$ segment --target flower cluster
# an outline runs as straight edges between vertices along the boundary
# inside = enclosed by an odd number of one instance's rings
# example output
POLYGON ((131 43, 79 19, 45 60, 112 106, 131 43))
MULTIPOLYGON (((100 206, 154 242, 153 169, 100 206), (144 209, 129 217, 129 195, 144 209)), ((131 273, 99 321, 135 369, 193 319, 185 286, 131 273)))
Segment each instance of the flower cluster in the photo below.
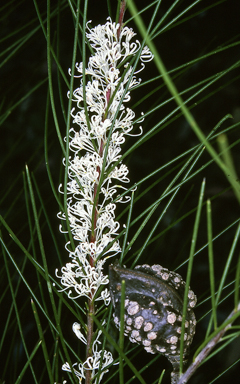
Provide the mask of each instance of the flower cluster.
MULTIPOLYGON (((137 78, 129 61, 141 48, 140 43, 130 41, 135 34, 131 28, 124 27, 119 34, 120 25, 113 22, 109 18, 105 24, 90 29, 88 23, 86 36, 95 53, 89 59, 88 66, 83 70, 83 63, 76 63, 77 76, 80 80, 80 86, 73 91, 73 99, 77 107, 72 109, 71 115, 78 128, 71 128, 69 134, 69 148, 71 156, 63 161, 68 170, 67 198, 67 218, 65 213, 58 213, 60 218, 68 221, 74 238, 78 243, 74 251, 69 251, 70 261, 61 270, 60 280, 69 297, 74 299, 83 296, 93 301, 104 300, 106 306, 110 301, 108 288, 102 289, 109 282, 108 277, 103 274, 103 267, 107 258, 117 255, 122 250, 117 239, 119 224, 115 219, 116 202, 125 202, 130 200, 120 196, 118 188, 125 189, 122 184, 128 183, 128 169, 121 161, 121 146, 125 141, 125 135, 132 135, 133 125, 135 114, 131 109, 125 107, 125 103, 130 100, 130 90, 140 84, 141 79, 137 78), (83 81, 84 71, 86 76, 86 85, 83 81)), ((79 365, 79 371, 74 372, 80 379, 85 377, 84 370, 92 369, 92 378, 98 368, 101 355, 96 349, 99 342, 97 337, 94 342, 93 356, 84 363, 79 365)), ((141 52, 140 59, 143 68, 144 62, 152 60, 152 54, 146 46, 141 52)), ((101 370, 106 371, 105 367, 113 361, 108 352, 104 351, 101 370)), ((69 370, 69 365, 65 364, 63 368, 69 370)), ((85 342, 83 335, 81 340, 85 342)))
MULTIPOLYGON (((92 370, 92 377, 97 376, 97 371, 101 368, 101 372, 99 377, 98 382, 100 382, 103 375, 108 372, 107 366, 113 363, 113 358, 111 353, 101 349, 99 352, 98 347, 101 343, 99 339, 102 332, 99 331, 93 343, 93 356, 89 357, 84 363, 77 363, 73 364, 73 369, 74 373, 79 380, 80 383, 83 377, 85 380, 85 374, 86 370, 92 370), (100 361, 102 358, 101 367, 100 365, 100 361), (74 368, 77 367, 78 369, 74 368), (103 353, 103 358, 102 356, 103 353)), ((73 330, 77 337, 87 346, 87 341, 86 339, 80 330, 80 324, 74 322, 73 326, 73 330)), ((61 368, 66 371, 71 372, 70 364, 66 363, 61 368)))

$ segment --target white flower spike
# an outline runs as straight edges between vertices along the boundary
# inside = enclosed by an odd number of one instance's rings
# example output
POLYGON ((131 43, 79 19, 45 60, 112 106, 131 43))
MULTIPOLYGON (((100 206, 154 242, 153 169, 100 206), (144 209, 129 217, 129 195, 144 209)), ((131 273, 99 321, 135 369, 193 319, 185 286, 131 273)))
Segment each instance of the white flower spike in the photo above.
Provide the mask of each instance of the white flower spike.
MULTIPOLYGON (((83 296, 92 302, 103 300, 106 306, 110 301, 110 295, 106 286, 109 282, 108 278, 103 272, 103 267, 106 260, 120 253, 121 249, 119 242, 115 239, 118 234, 120 225, 115 219, 116 202, 124 202, 129 201, 129 197, 120 197, 118 191, 125 188, 118 183, 129 183, 128 168, 120 162, 121 154, 121 146, 125 141, 125 135, 132 135, 133 125, 135 114, 130 108, 125 107, 125 103, 130 100, 130 90, 140 84, 141 79, 137 78, 129 62, 132 58, 141 48, 139 41, 131 41, 135 34, 132 29, 113 22, 109 17, 106 23, 91 29, 88 22, 86 36, 95 53, 90 57, 85 73, 88 80, 85 87, 85 98, 83 92, 83 63, 77 63, 76 68, 81 85, 73 91, 73 101, 77 103, 70 113, 77 128, 71 128, 69 134, 69 148, 71 155, 68 160, 63 160, 64 166, 68 166, 67 201, 67 218, 74 238, 78 243, 74 251, 69 251, 70 262, 61 268, 61 276, 56 272, 69 298, 76 299, 83 296), (84 98, 86 103, 84 108, 84 98), (126 92, 127 83, 129 84, 126 92)), ((101 371, 98 384, 113 362, 112 354, 104 350, 98 350, 100 343, 99 339, 101 332, 98 333, 93 342, 91 355, 87 357, 86 362, 74 364, 73 371, 80 383, 87 375, 87 371, 91 371, 91 378, 93 384, 98 370, 101 371)), ((87 336, 84 328, 80 332, 80 324, 74 323, 73 330, 82 343, 87 344, 87 336)), ((148 48, 144 47, 139 58, 143 67, 145 62, 150 61, 153 57, 148 48)), ((67 371, 71 371, 69 364, 65 363, 62 368, 67 371)), ((58 213, 59 219, 66 219, 65 213, 58 213)))

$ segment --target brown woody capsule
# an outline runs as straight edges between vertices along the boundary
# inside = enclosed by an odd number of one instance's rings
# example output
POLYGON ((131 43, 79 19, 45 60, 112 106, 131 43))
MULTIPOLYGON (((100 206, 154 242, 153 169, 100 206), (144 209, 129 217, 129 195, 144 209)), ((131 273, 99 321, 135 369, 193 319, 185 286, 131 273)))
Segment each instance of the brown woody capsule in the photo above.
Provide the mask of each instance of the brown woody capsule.
MULTIPOLYGON (((142 344, 147 352, 152 353, 160 353, 167 357, 173 366, 172 379, 172 384, 176 383, 178 379, 179 364, 180 358, 180 344, 182 320, 183 301, 185 288, 185 283, 180 275, 174 272, 168 270, 159 265, 150 266, 146 264, 145 265, 137 266, 132 270, 121 267, 118 261, 109 266, 109 283, 112 302, 115 310, 114 321, 118 328, 120 324, 121 280, 124 280, 126 284, 125 293, 125 316, 124 314, 125 325, 124 330, 130 341, 135 343, 142 344)), ((184 339, 184 358, 185 362, 195 331, 196 321, 194 313, 192 309, 195 305, 197 300, 193 292, 189 288, 187 310, 185 322, 184 339)))

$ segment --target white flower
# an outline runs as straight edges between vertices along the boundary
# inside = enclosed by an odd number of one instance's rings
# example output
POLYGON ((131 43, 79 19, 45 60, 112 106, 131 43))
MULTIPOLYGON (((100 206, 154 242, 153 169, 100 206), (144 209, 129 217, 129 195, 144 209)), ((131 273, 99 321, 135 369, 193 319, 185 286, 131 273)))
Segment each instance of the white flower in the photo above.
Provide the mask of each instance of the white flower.
MULTIPOLYGON (((75 375, 79 380, 80 384, 84 378, 85 379, 85 370, 91 370, 91 377, 94 379, 99 369, 102 369, 98 381, 97 378, 93 381, 93 383, 100 382, 104 374, 108 372, 108 368, 113 362, 113 358, 111 352, 107 352, 106 350, 98 350, 98 348, 101 344, 99 338, 102 332, 98 331, 97 337, 95 339, 93 343, 92 352, 93 350, 93 356, 89 357, 82 363, 77 363, 73 364, 73 370, 75 375), (99 365, 101 361, 101 366, 99 365)), ((86 339, 80 330, 81 328, 80 324, 74 322, 73 326, 73 330, 77 337, 85 344, 88 344, 86 339)), ((62 369, 71 373, 71 369, 69 363, 64 363, 62 369)))
POLYGON ((93 299, 100 286, 108 284, 109 281, 107 276, 102 273, 103 265, 105 261, 104 259, 97 262, 95 267, 91 266, 86 256, 90 254, 93 259, 95 259, 97 254, 101 253, 97 248, 95 243, 82 243, 80 246, 76 247, 75 252, 70 254, 72 258, 72 262, 68 263, 63 267, 61 269, 62 275, 58 276, 58 270, 56 270, 56 276, 61 278, 61 284, 65 287, 63 290, 68 290, 68 297, 74 299, 78 298, 82 296, 93 299), (76 295, 72 295, 72 287, 75 291, 76 295))
MULTIPOLYGON (((70 242, 66 244, 70 259, 61 269, 61 274, 56 269, 56 274, 61 280, 62 290, 67 292, 69 298, 74 299, 85 296, 91 304, 102 300, 107 306, 110 301, 110 295, 107 288, 108 278, 103 272, 104 264, 109 257, 113 257, 121 252, 121 247, 116 237, 119 233, 120 226, 115 217, 116 202, 126 202, 130 200, 129 196, 121 196, 119 191, 127 189, 121 185, 129 182, 127 165, 121 163, 121 146, 125 141, 125 135, 132 136, 135 113, 125 105, 130 99, 130 91, 140 84, 141 80, 136 76, 138 72, 133 73, 133 67, 129 64, 132 58, 141 48, 139 41, 131 41, 135 34, 132 29, 125 26, 119 34, 119 24, 113 23, 109 17, 106 23, 90 29, 88 23, 86 36, 95 53, 90 57, 85 71, 86 77, 85 90, 83 86, 83 63, 77 63, 76 68, 79 85, 73 92, 73 101, 77 104, 71 111, 73 122, 77 128, 71 128, 69 132, 69 145, 70 155, 67 161, 63 158, 63 165, 68 167, 67 198, 67 212, 57 214, 62 221, 67 219, 74 239, 78 243, 74 251, 68 250, 70 242)), ((80 383, 85 378, 87 369, 91 371, 92 383, 95 383, 95 376, 100 368, 99 383, 113 361, 111 353, 98 348, 101 344, 99 338, 102 332, 99 331, 92 345, 92 352, 85 362, 74 364, 73 370, 80 383)), ((86 328, 82 332, 79 324, 74 323, 73 330, 80 341, 87 345, 86 328)), ((140 53, 141 70, 144 66, 144 62, 151 60, 153 56, 146 46, 140 53)), ((65 363, 62 368, 67 371, 71 371, 69 364, 65 363)), ((60 184, 59 190, 63 189, 60 184)), ((62 232, 67 233, 61 228, 62 232)), ((140 126, 140 135, 142 130, 140 126)))

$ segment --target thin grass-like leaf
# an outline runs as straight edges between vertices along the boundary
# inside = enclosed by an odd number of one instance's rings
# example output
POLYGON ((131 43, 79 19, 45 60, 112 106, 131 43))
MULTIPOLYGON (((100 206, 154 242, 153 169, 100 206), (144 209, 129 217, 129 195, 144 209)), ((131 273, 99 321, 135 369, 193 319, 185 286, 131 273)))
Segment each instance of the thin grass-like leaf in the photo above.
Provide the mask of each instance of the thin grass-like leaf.
MULTIPOLYGON (((239 190, 239 186, 231 172, 220 159, 217 153, 209 143, 192 115, 186 106, 185 102, 183 101, 170 77, 167 72, 158 52, 151 40, 149 38, 147 32, 141 19, 132 0, 129 0, 129 6, 131 13, 136 15, 136 24, 137 22, 142 36, 146 38, 146 41, 154 56, 157 68, 162 75, 167 87, 177 103, 181 109, 186 119, 193 130, 201 142, 205 145, 207 150, 214 160, 222 170, 227 178, 230 173, 231 176, 230 181, 233 187, 239 190)), ((238 63, 233 66, 236 67, 239 65, 238 63)))
POLYGON ((217 292, 216 299, 216 305, 217 305, 220 299, 224 285, 230 266, 232 260, 237 244, 239 240, 240 232, 240 224, 239 222, 233 241, 232 246, 229 253, 225 266, 217 292))
POLYGON ((4 245, 2 243, 2 251, 6 268, 9 286, 10 288, 12 300, 15 312, 16 320, 17 320, 18 328, 21 338, 22 343, 27 359, 28 362, 22 370, 16 382, 20 382, 23 375, 28 366, 30 366, 31 371, 34 382, 37 383, 37 379, 31 361, 37 351, 39 346, 41 342, 35 347, 31 354, 29 354, 25 340, 23 329, 20 319, 19 312, 17 307, 16 298, 16 293, 18 290, 15 293, 14 291, 12 283, 11 275, 9 270, 8 265, 6 258, 6 253, 4 245))
POLYGON ((125 234, 123 240, 122 250, 120 260, 119 259, 120 264, 122 264, 124 255, 127 242, 128 236, 130 225, 132 213, 134 198, 134 192, 132 192, 131 200, 130 203, 128 216, 126 225, 125 234))
POLYGON ((41 343, 44 356, 45 362, 47 369, 49 377, 50 382, 53 382, 54 380, 52 373, 52 368, 51 368, 49 356, 45 340, 44 335, 39 317, 37 311, 37 309, 35 305, 33 300, 31 300, 31 303, 35 319, 39 335, 40 339, 43 342, 41 343))
MULTIPOLYGON (((174 177, 172 181, 168 186, 166 190, 164 191, 163 196, 171 187, 184 171, 189 167, 189 168, 186 173, 186 174, 183 178, 183 180, 187 178, 187 177, 190 173, 192 169, 195 165, 202 153, 202 151, 201 150, 195 160, 196 151, 193 155, 186 163, 181 169, 178 173, 176 177, 174 177), (190 166, 190 162, 194 159, 193 163, 190 166)), ((179 186, 174 192, 169 201, 165 206, 164 210, 157 221, 156 222, 154 226, 146 240, 138 256, 139 259, 146 246, 150 241, 156 229, 170 205, 178 192, 180 188, 179 186)), ((157 205, 155 205, 153 209, 149 214, 146 219, 146 223, 148 221, 154 211, 157 207, 157 205)), ((130 241, 129 248, 131 243, 130 241)), ((137 261, 138 260, 134 261, 137 262, 137 261)))
POLYGON ((186 314, 187 313, 188 295, 193 265, 194 256, 196 245, 197 238, 199 227, 200 220, 202 207, 203 206, 203 202, 205 187, 206 182, 203 180, 201 187, 199 198, 198 206, 194 225, 192 238, 190 251, 188 265, 186 280, 186 284, 185 288, 183 304, 182 323, 181 331, 180 346, 180 375, 181 375, 183 368, 183 360, 184 338, 184 334, 186 314))
POLYGON ((235 309, 237 309, 239 301, 240 301, 239 298, 240 281, 240 258, 239 256, 237 265, 236 270, 235 286, 234 293, 234 299, 235 309))
MULTIPOLYGON (((161 265, 178 269, 188 264, 188 284, 191 268, 194 278, 194 292, 199 296, 195 313, 198 320, 197 333, 192 346, 202 361, 195 379, 210 383, 229 381, 240 360, 221 367, 222 357, 233 348, 240 334, 239 317, 240 258, 237 251, 240 229, 237 200, 240 196, 238 177, 239 151, 239 125, 236 100, 239 78, 239 33, 234 27, 236 16, 232 11, 234 2, 215 1, 208 4, 198 0, 187 2, 175 0, 169 4, 160 0, 153 0, 143 5, 133 0, 129 0, 122 27, 137 25, 132 31, 142 34, 139 54, 131 61, 122 63, 125 67, 117 88, 103 114, 103 120, 110 111, 110 106, 130 66, 137 72, 140 51, 146 43, 155 55, 156 71, 154 66, 143 74, 143 81, 137 85, 128 106, 136 112, 135 125, 140 124, 139 109, 144 111, 143 133, 136 141, 126 140, 126 148, 114 165, 105 169, 107 150, 104 156, 103 170, 106 176, 126 158, 135 181, 110 203, 116 204, 118 200, 134 194, 130 202, 117 211, 120 227, 116 238, 122 246, 121 260, 153 264, 161 254, 161 265), (193 217, 198 214, 195 189, 205 176, 208 180, 206 191, 207 220, 202 221, 198 231, 199 245, 187 256, 186 248, 191 239, 193 217), (216 19, 219 24, 226 23, 225 34, 215 33, 216 19), (213 363, 217 373, 207 371, 204 362, 213 363), (209 278, 201 279, 201 272, 209 268, 209 278), (227 8, 231 10, 227 19, 219 16, 227 8), (204 349, 214 342, 215 346, 208 355, 204 349), (227 315, 234 308, 232 314, 227 320, 227 315)), ((67 171, 61 164, 58 153, 60 148, 68 166, 71 116, 75 83, 79 86, 79 79, 73 79, 76 60, 83 61, 84 71, 88 58, 94 51, 85 35, 90 14, 92 20, 88 27, 97 25, 108 16, 119 22, 121 0, 115 17, 116 2, 108 0, 99 3, 100 12, 87 1, 69 0, 48 1, 45 5, 37 0, 23 12, 27 0, 12 0, 0 5, 2 32, 0 38, 1 50, 2 100, 0 104, 0 124, 3 130, 1 158, 2 192, 0 197, 2 261, 0 270, 1 290, 0 300, 2 324, 0 342, 2 369, 0 376, 0 382, 24 383, 30 380, 38 384, 53 380, 58 384, 66 379, 72 384, 79 381, 71 372, 61 372, 61 365, 70 359, 84 364, 82 345, 77 342, 77 351, 72 348, 67 335, 70 330, 69 318, 76 318, 84 329, 86 309, 81 300, 69 300, 52 270, 61 267, 67 252, 58 241, 57 226, 54 221, 57 208, 67 216, 67 171), (38 333, 33 319, 26 316, 30 302, 24 298, 26 294, 32 297, 41 322, 38 333), (35 172, 31 177, 28 169, 22 183, 21 173, 25 163, 35 172), (56 180, 63 180, 64 199, 57 189, 56 180), (33 344, 29 347, 28 332, 30 328, 33 344), (69 102, 65 101, 65 88, 69 89, 69 102), (46 99, 45 124, 42 109, 46 99), (40 349, 39 334, 45 344, 40 349), (66 72, 71 67, 71 80, 66 72)), ((123 351, 123 318, 121 322, 120 347, 112 330, 112 309, 101 304, 97 308, 94 332, 102 330, 99 369, 92 380, 96 384, 117 383, 134 384, 146 378, 147 384, 158 384, 169 381, 163 359, 156 355, 143 355, 141 347, 130 343, 126 338, 123 351), (112 349, 116 357, 104 378, 100 375, 104 370, 103 351, 112 349), (139 363, 146 357, 146 364, 139 363)), ((62 223, 66 243, 71 239, 71 250, 76 248, 67 221, 62 223)), ((102 178, 98 186, 95 204, 101 192, 102 178)), ((84 72, 84 88, 90 79, 84 72)), ((90 129, 92 113, 87 119, 90 129)), ((107 270, 108 259, 104 267, 104 274, 107 270)), ((109 146, 112 126, 106 148, 109 146)), ((95 297, 100 298, 100 288, 95 297)), ((86 188, 78 183, 80 189, 86 188)))
POLYGON ((165 369, 164 369, 161 374, 159 379, 158 384, 161 384, 165 373, 165 369))
POLYGON ((142 377, 126 355, 123 352, 118 345, 114 340, 106 331, 96 317, 92 315, 93 319, 97 326, 103 333, 111 344, 116 350, 124 361, 127 363, 129 367, 132 371, 141 384, 146 384, 142 377))
POLYGON ((232 368, 237 364, 240 362, 240 359, 238 359, 233 363, 226 369, 213 380, 208 384, 213 384, 215 382, 220 378, 232 368))
MULTIPOLYGON (((16 381, 15 380, 15 384, 19 384, 21 383, 25 373, 28 367, 31 363, 36 353, 41 345, 42 341, 40 340, 34 348, 30 356, 28 357, 27 361, 24 366, 16 381)), ((35 376, 34 379, 35 383, 39 383, 36 381, 35 380, 35 376)))
MULTIPOLYGON (((210 289, 211 293, 212 315, 213 323, 215 330, 217 327, 217 308, 215 302, 215 297, 216 293, 215 292, 214 261, 213 249, 212 228, 211 205, 211 201, 207 199, 207 206, 206 204, 207 214, 207 223, 208 243, 208 247, 209 267, 210 289)), ((208 328, 207 335, 210 333, 211 327, 211 322, 210 320, 208 328)))
MULTIPOLYGON (((220 151, 222 154, 223 161, 228 169, 231 171, 229 175, 229 177, 233 177, 236 182, 238 180, 238 176, 236 171, 231 153, 229 148, 229 144, 228 139, 226 134, 222 134, 218 136, 217 140, 219 147, 220 151)), ((240 204, 240 190, 238 187, 237 189, 234 183, 233 189, 240 204)))
POLYGON ((198 354, 209 342, 223 330, 230 324, 234 322, 240 315, 240 310, 238 309, 230 316, 214 331, 208 336, 197 350, 194 355, 194 359, 193 357, 194 360, 198 354))

